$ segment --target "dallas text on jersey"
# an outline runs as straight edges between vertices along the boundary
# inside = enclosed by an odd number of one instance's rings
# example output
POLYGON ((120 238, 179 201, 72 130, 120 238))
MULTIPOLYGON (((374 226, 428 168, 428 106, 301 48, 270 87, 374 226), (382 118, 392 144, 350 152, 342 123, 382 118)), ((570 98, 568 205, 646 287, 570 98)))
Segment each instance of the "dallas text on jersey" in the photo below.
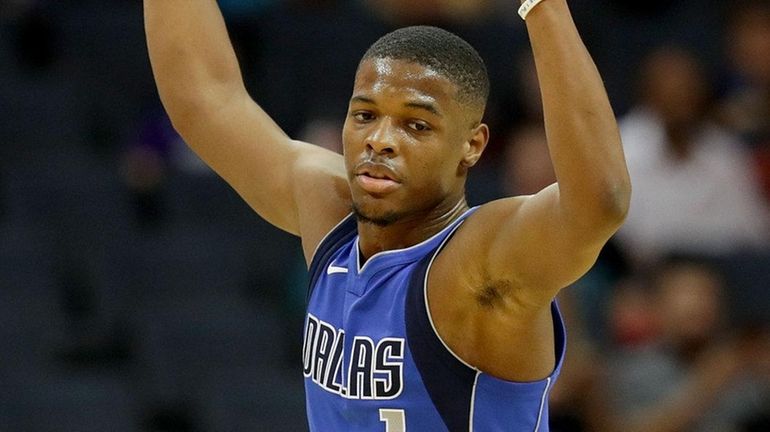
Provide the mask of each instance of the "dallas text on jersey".
POLYGON ((304 375, 326 390, 349 399, 391 400, 399 396, 403 389, 403 372, 404 338, 383 338, 376 342, 368 336, 355 336, 346 353, 345 346, 346 333, 308 313, 304 336, 303 353, 304 375), (343 377, 343 366, 347 362, 347 375, 343 377), (346 354, 349 360, 344 362, 346 354))

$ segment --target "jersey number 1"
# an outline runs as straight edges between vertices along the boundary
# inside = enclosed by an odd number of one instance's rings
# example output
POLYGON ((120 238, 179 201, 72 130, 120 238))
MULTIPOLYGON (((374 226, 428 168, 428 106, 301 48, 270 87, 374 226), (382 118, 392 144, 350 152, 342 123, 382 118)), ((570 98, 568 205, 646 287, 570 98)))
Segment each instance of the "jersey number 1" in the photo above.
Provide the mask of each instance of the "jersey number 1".
POLYGON ((379 411, 380 421, 385 422, 385 432, 406 432, 405 410, 400 409, 380 409, 379 411))

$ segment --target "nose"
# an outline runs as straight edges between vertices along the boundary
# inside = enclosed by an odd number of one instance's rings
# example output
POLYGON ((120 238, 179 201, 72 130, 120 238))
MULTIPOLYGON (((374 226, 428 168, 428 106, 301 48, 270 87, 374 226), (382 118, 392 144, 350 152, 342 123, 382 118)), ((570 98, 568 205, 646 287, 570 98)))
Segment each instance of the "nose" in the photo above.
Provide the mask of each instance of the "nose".
POLYGON ((366 145, 367 149, 377 154, 390 155, 396 154, 398 149, 395 128, 390 119, 384 118, 376 124, 366 140, 366 145))

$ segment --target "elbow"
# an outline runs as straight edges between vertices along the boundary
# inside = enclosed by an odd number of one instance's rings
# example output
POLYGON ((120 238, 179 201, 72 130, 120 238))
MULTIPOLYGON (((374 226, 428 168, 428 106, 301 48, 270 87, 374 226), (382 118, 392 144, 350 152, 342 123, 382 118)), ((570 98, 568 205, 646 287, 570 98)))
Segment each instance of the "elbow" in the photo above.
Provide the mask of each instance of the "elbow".
POLYGON ((630 208, 631 186, 629 181, 621 179, 615 181, 608 181, 599 186, 587 190, 570 208, 574 209, 572 213, 572 219, 587 229, 605 232, 614 232, 620 228, 626 219, 630 208))
POLYGON ((194 120, 198 116, 198 112, 202 109, 200 98, 196 98, 191 94, 186 94, 180 91, 171 91, 159 88, 159 94, 163 107, 175 130, 180 133, 184 132, 194 120))
POLYGON ((561 198, 562 207, 565 212, 565 218, 576 228, 577 232, 586 233, 603 233, 610 236, 619 229, 626 220, 630 206, 631 186, 629 181, 621 179, 615 182, 606 182, 601 186, 582 190, 583 193, 574 195, 562 193, 561 198), (572 199, 567 199, 569 195, 572 199))
POLYGON ((164 103, 164 108, 175 131, 184 137, 195 124, 197 119, 200 115, 198 114, 199 110, 196 106, 192 105, 178 104, 164 103))
POLYGON ((625 221, 630 208, 631 193, 632 189, 630 181, 627 177, 625 179, 609 185, 604 190, 600 205, 603 220, 610 224, 616 229, 620 227, 625 221))

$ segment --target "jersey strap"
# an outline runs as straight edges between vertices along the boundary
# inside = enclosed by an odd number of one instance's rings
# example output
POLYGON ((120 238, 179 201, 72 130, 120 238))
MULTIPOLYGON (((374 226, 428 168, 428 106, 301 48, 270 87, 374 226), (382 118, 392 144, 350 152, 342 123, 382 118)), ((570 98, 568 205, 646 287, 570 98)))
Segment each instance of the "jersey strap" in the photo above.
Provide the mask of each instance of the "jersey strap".
POLYGON ((306 300, 308 302, 313 290, 328 264, 330 260, 337 250, 357 236, 357 221, 353 214, 351 213, 338 223, 320 242, 312 259, 309 270, 310 280, 306 300))
POLYGON ((429 253, 420 261, 411 277, 407 296, 405 316, 407 335, 411 352, 424 384, 434 405, 449 431, 468 431, 471 419, 469 407, 471 406, 473 390, 477 375, 477 371, 456 359, 452 353, 448 351, 434 333, 429 318, 423 289, 425 285, 429 267, 444 244, 451 238, 455 231, 454 229, 433 253, 429 253))

